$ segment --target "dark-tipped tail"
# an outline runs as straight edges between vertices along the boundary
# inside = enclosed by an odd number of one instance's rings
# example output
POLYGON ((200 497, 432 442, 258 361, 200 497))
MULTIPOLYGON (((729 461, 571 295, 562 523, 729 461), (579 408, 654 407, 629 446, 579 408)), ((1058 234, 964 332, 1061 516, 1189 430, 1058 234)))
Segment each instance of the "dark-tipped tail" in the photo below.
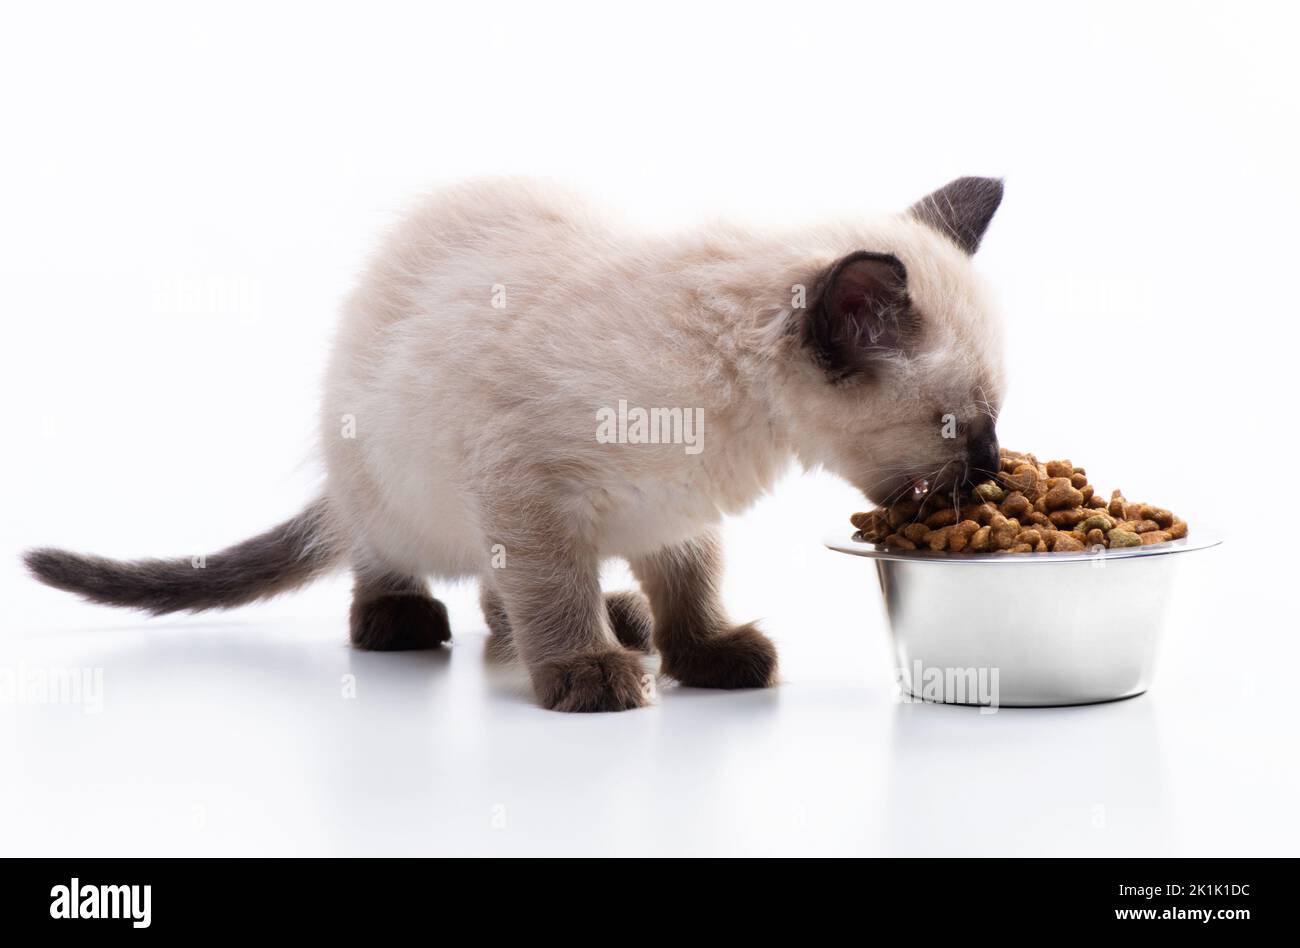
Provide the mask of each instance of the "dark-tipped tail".
POLYGON ((324 500, 318 500, 297 516, 260 535, 215 554, 192 558, 118 561, 53 549, 29 550, 23 558, 30 572, 42 582, 98 603, 142 609, 156 615, 173 612, 228 608, 267 598, 302 585, 334 564, 339 554, 329 537, 324 500))

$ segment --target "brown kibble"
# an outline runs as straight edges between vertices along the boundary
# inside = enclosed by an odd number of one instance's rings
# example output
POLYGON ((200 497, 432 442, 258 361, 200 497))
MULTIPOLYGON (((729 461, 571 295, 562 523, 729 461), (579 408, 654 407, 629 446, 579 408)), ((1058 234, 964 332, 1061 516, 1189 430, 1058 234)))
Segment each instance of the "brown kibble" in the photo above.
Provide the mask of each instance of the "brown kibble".
POLYGON ((1080 491, 1067 483, 1060 483, 1048 491, 1045 498, 1047 509, 1051 511, 1080 507, 1084 499, 1080 491))
POLYGON ((1009 491, 1015 491, 1025 495, 1034 491, 1038 478, 1037 471, 1023 467, 1011 474, 1002 473, 999 478, 1001 485, 1009 491))
POLYGON ((1172 526, 1174 519, 1173 513, 1165 509, 1145 504, 1141 505, 1142 518, 1154 521, 1163 529, 1172 526))
POLYGON ((889 506, 851 515, 855 539, 878 543, 900 550, 926 549, 956 553, 1079 552, 1091 548, 1122 548, 1159 543, 1188 536, 1189 526, 1170 511, 1150 504, 1129 502, 1118 488, 1106 499, 1088 481, 1085 469, 1063 459, 1040 463, 1034 455, 1001 449, 998 475, 972 488, 936 490, 920 500, 909 498, 889 506))
POLYGON ((1019 524, 1013 520, 1005 520, 991 527, 990 546, 993 549, 1006 549, 1012 546, 1019 531, 1019 524))
POLYGON ((952 552, 961 552, 968 544, 971 537, 980 529, 978 524, 970 520, 964 520, 954 526, 948 540, 948 549, 952 552))
POLYGON ((1032 509, 1032 505, 1023 493, 1016 491, 1009 494, 1000 506, 1001 511, 1008 517, 1017 517, 1025 515, 1032 509))
POLYGON ((1067 532, 1058 531, 1051 536, 1051 550, 1054 552, 1079 552, 1085 549, 1084 543, 1067 532))
POLYGON ((955 524, 958 520, 958 511, 950 507, 936 511, 929 515, 924 521, 926 525, 932 528, 939 528, 955 524))
POLYGON ((853 525, 858 528, 863 538, 869 542, 878 543, 882 541, 892 532, 888 522, 887 512, 882 509, 878 508, 869 512, 855 514, 850 518, 853 525))
POLYGON ((911 523, 899 530, 899 534, 917 544, 923 543, 931 532, 929 527, 921 523, 911 523))
POLYGON ((1070 528, 1080 523, 1089 516, 1089 512, 1083 508, 1052 511, 1048 516, 1051 522, 1059 528, 1070 528))
POLYGON ((948 548, 949 540, 954 527, 952 525, 948 525, 935 530, 931 531, 926 540, 926 544, 930 550, 937 552, 942 552, 948 548))

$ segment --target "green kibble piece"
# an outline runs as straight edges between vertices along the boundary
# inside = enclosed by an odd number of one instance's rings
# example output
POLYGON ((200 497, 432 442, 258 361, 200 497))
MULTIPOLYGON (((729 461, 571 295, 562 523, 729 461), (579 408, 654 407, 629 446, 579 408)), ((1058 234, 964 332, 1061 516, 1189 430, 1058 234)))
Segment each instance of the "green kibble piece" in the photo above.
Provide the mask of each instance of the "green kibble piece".
POLYGON ((995 482, 991 480, 980 484, 973 488, 972 494, 978 501, 997 504, 1002 502, 1007 495, 1006 491, 995 482))
POLYGON ((1100 529, 1103 533, 1110 532, 1116 524, 1109 516, 1101 514, 1093 514, 1076 526, 1075 530, 1085 534, 1092 529, 1100 529))
POLYGON ((1119 529, 1113 529, 1108 532, 1108 537, 1110 548, 1132 547, 1141 545, 1140 537, 1135 533, 1127 530, 1119 529))

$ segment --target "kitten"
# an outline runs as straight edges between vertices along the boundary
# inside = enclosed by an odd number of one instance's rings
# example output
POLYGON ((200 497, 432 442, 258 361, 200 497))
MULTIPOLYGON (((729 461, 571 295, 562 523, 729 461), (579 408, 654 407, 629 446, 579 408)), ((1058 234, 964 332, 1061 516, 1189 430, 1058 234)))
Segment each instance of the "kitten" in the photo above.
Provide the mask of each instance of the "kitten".
POLYGON ((723 514, 741 512, 767 489, 791 458, 835 472, 881 503, 925 480, 937 491, 998 467, 994 422, 1003 387, 998 327, 970 261, 1002 197, 1000 180, 962 177, 900 214, 773 235, 723 225, 675 239, 635 237, 598 216, 573 197, 514 180, 474 183, 439 193, 396 230, 348 302, 329 370, 320 422, 328 480, 323 494, 294 519, 192 566, 189 559, 119 562, 54 550, 31 550, 25 560, 37 579, 95 601, 161 613, 237 606, 289 590, 338 565, 355 574, 350 637, 357 648, 386 650, 436 647, 450 638, 446 609, 428 591, 427 578, 479 577, 484 612, 498 646, 523 660, 543 706, 566 711, 622 710, 649 700, 640 652, 654 644, 666 674, 689 686, 718 688, 764 687, 777 677, 777 652, 755 626, 731 623, 718 596, 721 556, 715 526, 723 514), (603 596, 597 579, 601 559, 615 556, 627 559, 645 595, 603 596))

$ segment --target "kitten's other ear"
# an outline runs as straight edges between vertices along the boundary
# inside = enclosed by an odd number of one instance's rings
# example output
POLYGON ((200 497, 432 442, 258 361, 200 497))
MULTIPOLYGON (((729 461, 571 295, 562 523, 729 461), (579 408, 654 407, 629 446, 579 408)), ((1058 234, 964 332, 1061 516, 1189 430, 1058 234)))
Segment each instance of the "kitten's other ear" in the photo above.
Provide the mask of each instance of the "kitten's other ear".
POLYGON ((1003 196, 1003 179, 975 177, 962 177, 951 182, 914 204, 908 211, 911 216, 944 234, 969 254, 975 253, 1003 196))
POLYGON ((902 262, 891 254, 858 251, 843 258, 830 268, 820 282, 817 297, 805 323, 805 341, 811 349, 815 360, 835 379, 847 378, 867 368, 882 356, 904 352, 912 341, 916 330, 916 321, 907 290, 907 272, 902 262))

